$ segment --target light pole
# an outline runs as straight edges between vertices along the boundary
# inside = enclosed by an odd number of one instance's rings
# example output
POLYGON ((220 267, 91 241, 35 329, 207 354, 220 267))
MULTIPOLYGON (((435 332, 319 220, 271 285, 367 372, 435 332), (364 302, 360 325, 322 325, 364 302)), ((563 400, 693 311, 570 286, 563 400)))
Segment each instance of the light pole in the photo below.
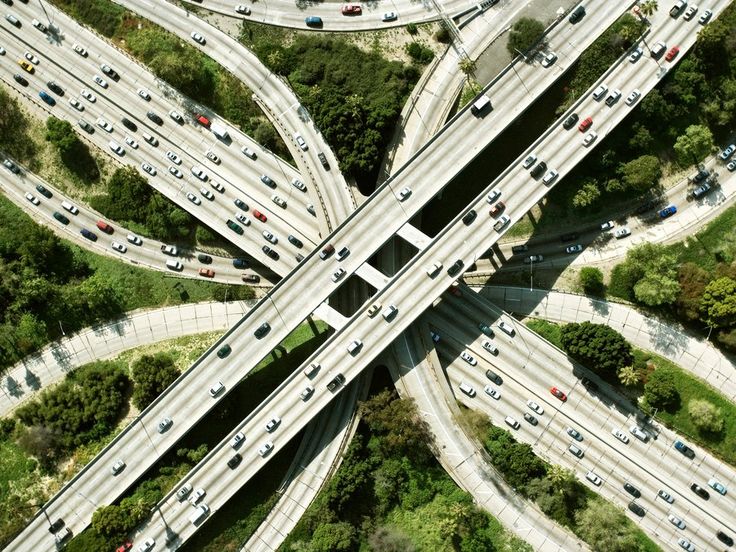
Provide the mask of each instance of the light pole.
POLYGON ((533 266, 534 258, 532 255, 530 258, 530 292, 533 291, 533 266))

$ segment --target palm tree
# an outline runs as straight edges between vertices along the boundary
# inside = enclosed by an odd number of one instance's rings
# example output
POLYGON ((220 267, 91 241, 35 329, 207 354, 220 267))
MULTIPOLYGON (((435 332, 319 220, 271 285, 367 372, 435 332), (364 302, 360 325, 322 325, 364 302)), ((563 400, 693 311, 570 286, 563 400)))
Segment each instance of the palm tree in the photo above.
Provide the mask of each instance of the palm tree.
POLYGON ((652 15, 657 11, 658 7, 658 0, 644 0, 639 6, 639 12, 644 19, 645 19, 652 15))
POLYGON ((554 488, 560 489, 563 485, 563 483, 566 483, 574 479, 573 473, 569 470, 558 465, 554 464, 548 468, 547 473, 547 479, 552 483, 554 488))
POLYGON ((628 387, 637 385, 640 379, 637 371, 631 366, 627 366, 622 368, 618 371, 618 377, 620 382, 624 385, 628 387))

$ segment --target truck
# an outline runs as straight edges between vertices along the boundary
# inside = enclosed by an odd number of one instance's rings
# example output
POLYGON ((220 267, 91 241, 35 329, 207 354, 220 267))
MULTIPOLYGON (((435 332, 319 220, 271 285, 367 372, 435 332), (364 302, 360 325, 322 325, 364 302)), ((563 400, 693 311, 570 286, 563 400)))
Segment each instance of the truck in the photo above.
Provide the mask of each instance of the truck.
POLYGON ((676 0, 674 4, 671 8, 669 13, 671 17, 675 18, 679 16, 682 11, 684 10, 688 3, 684 0, 676 0))
POLYGON ((222 125, 218 123, 212 123, 210 128, 213 133, 217 138, 221 140, 226 141, 230 139, 227 129, 222 125))

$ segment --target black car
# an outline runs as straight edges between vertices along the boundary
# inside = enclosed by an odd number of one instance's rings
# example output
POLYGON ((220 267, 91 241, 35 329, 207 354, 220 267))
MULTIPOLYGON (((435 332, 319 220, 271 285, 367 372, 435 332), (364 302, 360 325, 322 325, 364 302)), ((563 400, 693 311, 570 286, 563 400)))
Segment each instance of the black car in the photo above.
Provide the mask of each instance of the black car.
POLYGON ((22 75, 18 74, 14 74, 14 80, 23 86, 28 86, 28 81, 22 75))
POLYGON ((450 276, 456 276, 462 269, 464 265, 463 261, 458 259, 455 263, 448 268, 447 271, 450 276))
POLYGON ((469 225, 474 221, 477 216, 477 215, 476 211, 471 209, 462 219, 462 220, 465 225, 469 225))
POLYGON ((132 121, 124 117, 121 120, 122 124, 127 128, 132 131, 137 131, 137 125, 132 121))
POLYGON ((270 325, 266 322, 264 322, 255 330, 254 335, 259 339, 266 335, 270 330, 271 329, 270 325))
POLYGON ((109 66, 105 64, 103 64, 100 66, 103 73, 109 77, 116 81, 120 78, 119 74, 113 69, 109 66))
POLYGON ((60 530, 64 525, 65 524, 63 520, 64 519, 58 518, 51 524, 49 528, 49 532, 53 534, 60 530))
POLYGON ((11 6, 13 5, 13 0, 2 0, 6 5, 11 6))
POLYGON ((154 112, 148 110, 147 115, 147 116, 150 120, 159 125, 163 125, 163 120, 159 115, 154 112))
POLYGON ((197 258, 200 262, 204 264, 208 264, 212 263, 212 259, 213 260, 211 256, 203 253, 199 253, 197 258))
POLYGON ((296 247, 298 248, 302 248, 303 246, 303 242, 294 236, 292 235, 288 235, 288 241, 296 247))
POLYGON ((536 178, 540 176, 546 171, 547 167, 546 163, 544 161, 540 161, 533 169, 531 169, 530 173, 532 177, 536 178))
POLYGON ((531 414, 525 412, 523 416, 526 421, 532 425, 537 426, 538 422, 537 418, 531 414))
POLYGON ((234 199, 234 204, 239 208, 244 211, 248 211, 249 207, 245 202, 238 198, 234 199))
POLYGON ((226 222, 227 226, 233 231, 238 234, 241 235, 244 233, 243 228, 232 220, 228 219, 226 222))
POLYGON ((329 164, 325 155, 321 152, 318 153, 318 158, 322 165, 326 170, 329 170, 330 168, 329 164))
POLYGON ((636 498, 640 498, 641 494, 640 490, 635 487, 631 484, 627 482, 625 482, 623 488, 630 494, 636 498))
POLYGON ((503 381, 501 377, 490 369, 488 369, 485 373, 486 377, 493 382, 498 385, 501 385, 503 381))
POLYGON ((722 542, 728 546, 732 546, 734 543, 734 539, 722 531, 719 530, 716 534, 717 538, 722 542))
POLYGON ((568 130, 574 127, 578 120, 579 120, 579 116, 577 114, 573 113, 563 122, 563 127, 568 130))
POLYGON ((260 281, 260 276, 253 274, 246 274, 242 275, 242 280, 247 283, 259 283, 260 281))
POLYGON ((274 250, 269 247, 264 245, 261 250, 268 256, 274 260, 278 260, 279 258, 279 254, 274 250))
POLYGON ((53 213, 53 215, 56 220, 65 225, 69 224, 69 220, 66 216, 61 213, 57 211, 53 213))
POLYGON ((218 350, 217 355, 220 359, 225 358, 230 354, 232 349, 231 348, 228 344, 225 344, 218 350))
POLYGON ((48 88, 58 95, 63 97, 64 93, 64 92, 63 88, 53 81, 48 81, 47 84, 48 88))
POLYGON ((327 389, 333 393, 337 388, 345 383, 345 377, 341 374, 337 374, 327 385, 327 389))
POLYGON ((569 17, 569 21, 571 24, 575 24, 581 20, 586 14, 584 6, 580 5, 571 13, 569 17))
POLYGON ((228 467, 232 469, 234 469, 239 465, 242 460, 242 455, 239 453, 237 453, 229 459, 227 463, 228 467))
POLYGON ((521 245, 518 245, 512 246, 512 252, 513 254, 517 254, 525 252, 529 250, 529 246, 525 244, 521 245))
POLYGON ((52 198, 53 196, 52 192, 47 189, 43 186, 43 185, 40 184, 36 185, 36 190, 40 193, 47 198, 52 198))
POLYGON ((641 506, 636 503, 632 501, 628 505, 629 510, 633 512, 635 514, 641 517, 645 516, 645 511, 641 506))
POLYGON ((234 258, 232 261, 233 265, 235 268, 244 269, 249 268, 249 263, 247 260, 240 258, 234 258))
POLYGON ((696 493, 697 495, 706 500, 708 500, 710 496, 708 491, 697 484, 693 483, 690 487, 692 491, 696 493))
POLYGON ((83 235, 83 236, 91 241, 97 241, 97 235, 87 229, 84 228, 80 230, 81 235, 83 235))
POLYGON ((598 390, 598 385, 590 379, 583 377, 581 380, 582 385, 587 389, 590 391, 594 391, 598 390))

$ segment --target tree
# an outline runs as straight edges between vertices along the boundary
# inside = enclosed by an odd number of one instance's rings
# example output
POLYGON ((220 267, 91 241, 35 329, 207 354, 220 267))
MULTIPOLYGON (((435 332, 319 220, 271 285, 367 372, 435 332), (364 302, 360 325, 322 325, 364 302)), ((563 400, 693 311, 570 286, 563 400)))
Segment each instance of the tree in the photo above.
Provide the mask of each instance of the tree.
POLYGON ((125 537, 129 530, 133 528, 129 514, 126 509, 116 505, 101 506, 93 513, 92 520, 92 525, 96 531, 107 538, 111 542, 121 541, 125 537))
POLYGON ((598 374, 605 379, 612 380, 616 377, 618 370, 633 363, 632 349, 630 345, 621 334, 606 325, 584 322, 563 325, 561 332, 561 342, 564 350, 573 358, 598 374))
POLYGON ((173 358, 168 353, 158 353, 154 355, 144 355, 134 362, 132 366, 132 375, 135 385, 132 402, 138 409, 143 410, 157 397, 180 375, 174 364, 173 358))
POLYGON ((311 550, 314 552, 338 552, 352 550, 357 537, 357 531, 353 526, 345 522, 339 522, 335 523, 328 523, 320 525, 316 528, 313 534, 311 544, 311 550))
POLYGON ((635 532, 637 527, 628 521, 625 515, 611 503, 596 497, 588 501, 586 508, 575 513, 575 519, 577 523, 577 532, 587 543, 595 543, 595 549, 610 552, 629 552, 640 549, 635 532))
POLYGON ((595 267, 583 267, 579 274, 579 282, 585 293, 592 295, 602 295, 605 289, 603 278, 603 274, 601 270, 595 267))
POLYGON ((630 387, 635 386, 639 383, 640 379, 638 371, 632 366, 625 366, 618 371, 618 378, 621 383, 625 386, 630 387))
POLYGON ((600 198, 601 192, 597 184, 594 180, 588 180, 582 184, 575 194, 572 200, 572 206, 577 209, 583 209, 592 205, 600 198))
POLYGON ((372 551, 379 552, 416 552, 417 548, 412 542, 409 536, 404 533, 400 528, 392 525, 378 526, 368 538, 368 543, 372 551))
POLYGON ((520 53, 525 53, 533 47, 538 42, 544 31, 544 24, 540 21, 530 18, 520 18, 513 26, 509 34, 507 48, 513 57, 520 53))
POLYGON ((30 455, 35 457, 44 470, 51 472, 54 465, 61 457, 61 452, 56 432, 48 427, 41 425, 34 425, 22 432, 19 438, 18 443, 23 450, 30 455))
POLYGON ((736 281, 729 277, 722 277, 709 282, 705 287, 700 305, 700 310, 702 315, 702 319, 711 327, 718 328, 728 327, 736 325, 736 281))
POLYGON ((678 159, 679 165, 684 166, 700 163, 704 159, 710 154, 714 147, 713 135, 708 127, 704 125, 689 125, 684 134, 678 137, 673 147, 678 159))
POLYGON ((661 176, 661 164, 658 158, 652 155, 643 155, 620 166, 618 171, 625 186, 637 192, 645 192, 657 184, 661 176))
POLYGON ((676 405, 679 401, 679 393, 676 386, 674 376, 672 372, 659 368, 654 371, 649 377, 644 387, 644 392, 643 399, 646 405, 653 408, 667 409, 676 405))
POLYGON ((462 56, 458 62, 458 66, 463 74, 467 76, 473 75, 477 68, 476 61, 467 56, 462 56))
POLYGON ((693 424, 701 431, 714 433, 718 433, 723 430, 724 420, 720 409, 708 401, 700 399, 693 399, 688 402, 688 413, 693 424))
POLYGON ((546 469, 544 464, 534 453, 529 444, 517 442, 509 432, 501 428, 492 425, 484 442, 485 447, 489 454, 494 467, 500 471, 508 483, 524 492, 527 484, 535 478, 540 478, 546 475, 546 469))
POLYGON ((680 266, 678 272, 678 281, 680 285, 680 290, 676 302, 677 313, 685 320, 691 322, 700 319, 700 306, 702 297, 706 286, 711 278, 708 272, 693 263, 688 262, 680 266))
POLYGON ((680 286, 676 279, 668 275, 654 272, 649 272, 635 284, 633 289, 636 300, 650 306, 656 306, 673 303, 676 299, 680 290, 680 286))
POLYGON ((640 3, 639 7, 641 15, 645 18, 647 18, 651 16, 657 11, 658 7, 658 0, 645 0, 640 3))
POLYGON ((62 156, 68 153, 74 149, 79 141, 77 135, 72 126, 68 121, 59 119, 53 116, 47 118, 46 125, 47 130, 45 138, 53 144, 59 151, 62 156))

